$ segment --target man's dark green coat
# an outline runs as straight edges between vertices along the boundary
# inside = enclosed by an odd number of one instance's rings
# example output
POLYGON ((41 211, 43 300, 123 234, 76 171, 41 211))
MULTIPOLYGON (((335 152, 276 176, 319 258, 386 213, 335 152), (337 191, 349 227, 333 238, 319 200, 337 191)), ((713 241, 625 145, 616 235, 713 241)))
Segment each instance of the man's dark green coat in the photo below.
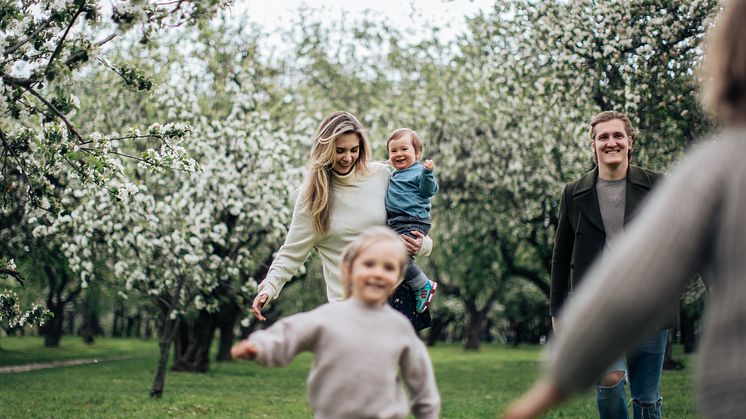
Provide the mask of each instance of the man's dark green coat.
MULTIPOLYGON (((552 263, 551 280, 550 313, 555 317, 567 297, 579 283, 594 261, 603 251, 606 238, 595 186, 598 175, 598 166, 576 181, 570 183, 565 186, 560 202, 558 226, 556 232, 552 263)), ((655 183, 662 177, 660 173, 630 165, 627 170, 624 221, 625 226, 634 218, 646 196, 652 189, 655 183)))

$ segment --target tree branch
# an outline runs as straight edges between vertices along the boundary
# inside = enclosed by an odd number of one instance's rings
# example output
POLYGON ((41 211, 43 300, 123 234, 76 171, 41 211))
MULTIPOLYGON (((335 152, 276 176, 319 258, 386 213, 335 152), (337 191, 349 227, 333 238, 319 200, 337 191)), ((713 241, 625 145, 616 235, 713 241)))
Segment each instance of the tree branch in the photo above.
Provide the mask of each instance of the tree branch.
POLYGON ((43 103, 64 122, 69 131, 81 141, 83 141, 83 138, 65 116, 52 104, 43 97, 30 86, 23 86, 25 90, 33 95, 43 103))
POLYGON ((107 43, 116 37, 117 35, 116 33, 112 33, 106 37, 94 43, 94 46, 99 47, 107 43))
POLYGON ((25 170, 24 166, 17 155, 16 155, 11 147, 8 143, 4 133, 1 129, 0 132, 0 139, 2 142, 3 146, 18 164, 21 174, 24 180, 29 187, 29 195, 30 193, 30 181, 25 170))
POLYGON ((75 22, 80 15, 83 11, 87 3, 83 2, 82 1, 80 6, 72 18, 60 40, 59 41, 46 66, 44 73, 48 73, 47 72, 53 62, 57 57, 61 51, 66 38, 75 22))
POLYGON ((11 276, 12 277, 22 285, 24 285, 25 278, 23 277, 21 273, 15 270, 12 270, 4 268, 0 268, 0 276, 5 275, 11 276))
POLYGON ((12 85, 21 87, 26 88, 31 87, 33 83, 38 82, 29 78, 19 78, 7 75, 1 72, 0 73, 0 77, 2 77, 4 83, 8 85, 12 85))
POLYGON ((65 305, 72 301, 82 290, 83 289, 81 285, 77 285, 79 286, 73 291, 69 293, 68 294, 67 298, 66 298, 61 302, 65 305))
POLYGON ((6 57, 27 43, 50 25, 51 21, 51 17, 44 22, 32 33, 23 40, 12 46, 5 49, 4 54, 6 57))

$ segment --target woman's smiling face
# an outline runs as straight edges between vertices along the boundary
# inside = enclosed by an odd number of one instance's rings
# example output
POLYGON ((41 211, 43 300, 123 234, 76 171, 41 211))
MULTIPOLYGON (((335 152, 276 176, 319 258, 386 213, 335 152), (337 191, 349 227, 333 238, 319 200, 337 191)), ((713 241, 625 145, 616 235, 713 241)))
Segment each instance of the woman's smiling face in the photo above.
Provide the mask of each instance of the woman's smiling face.
POLYGON ((336 138, 335 143, 335 156, 333 170, 340 175, 345 175, 351 172, 360 154, 360 137, 355 133, 350 133, 346 134, 343 134, 336 138))

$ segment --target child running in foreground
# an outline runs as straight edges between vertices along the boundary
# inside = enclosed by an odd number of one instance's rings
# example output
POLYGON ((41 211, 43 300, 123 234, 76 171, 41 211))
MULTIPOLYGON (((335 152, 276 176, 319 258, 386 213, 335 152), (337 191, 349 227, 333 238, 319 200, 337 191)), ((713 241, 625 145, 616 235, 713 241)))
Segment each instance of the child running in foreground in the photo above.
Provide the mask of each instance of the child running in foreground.
POLYGON ((341 302, 326 304, 312 311, 298 314, 285 318, 266 330, 256 332, 232 348, 231 353, 234 358, 255 360, 261 365, 271 367, 288 365, 299 352, 309 351, 315 354, 308 380, 309 400, 317 418, 405 418, 410 410, 406 394, 400 382, 400 376, 411 394, 411 409, 416 418, 437 418, 440 410, 440 400, 430 360, 425 348, 407 319, 388 305, 387 300, 399 283, 407 260, 407 253, 401 239, 386 227, 373 227, 362 234, 344 250, 341 263, 342 282, 347 299, 341 302))
MULTIPOLYGON (((390 162, 395 170, 391 176, 385 200, 387 215, 387 225, 398 233, 411 235, 411 231, 416 230, 427 236, 431 226, 430 210, 431 206, 430 199, 439 189, 433 171, 435 163, 431 160, 425 160, 424 164, 419 162, 423 147, 420 137, 414 130, 407 128, 400 128, 391 133, 387 141, 387 147, 390 162)), ((420 313, 424 312, 428 306, 437 289, 437 284, 429 279, 416 264, 411 256, 403 280, 414 290, 416 301, 416 311, 420 313)))

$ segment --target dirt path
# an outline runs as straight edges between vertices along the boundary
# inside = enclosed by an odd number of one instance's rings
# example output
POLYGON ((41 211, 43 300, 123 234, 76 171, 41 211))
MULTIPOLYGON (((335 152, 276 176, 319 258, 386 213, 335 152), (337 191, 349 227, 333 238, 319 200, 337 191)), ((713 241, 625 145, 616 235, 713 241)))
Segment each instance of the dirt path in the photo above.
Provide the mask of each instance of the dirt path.
POLYGON ((134 357, 130 356, 113 356, 97 359, 78 359, 64 360, 26 364, 2 367, 0 367, 0 374, 17 373, 32 371, 41 369, 52 368, 67 366, 74 366, 79 365, 94 364, 102 362, 129 359, 134 357))

